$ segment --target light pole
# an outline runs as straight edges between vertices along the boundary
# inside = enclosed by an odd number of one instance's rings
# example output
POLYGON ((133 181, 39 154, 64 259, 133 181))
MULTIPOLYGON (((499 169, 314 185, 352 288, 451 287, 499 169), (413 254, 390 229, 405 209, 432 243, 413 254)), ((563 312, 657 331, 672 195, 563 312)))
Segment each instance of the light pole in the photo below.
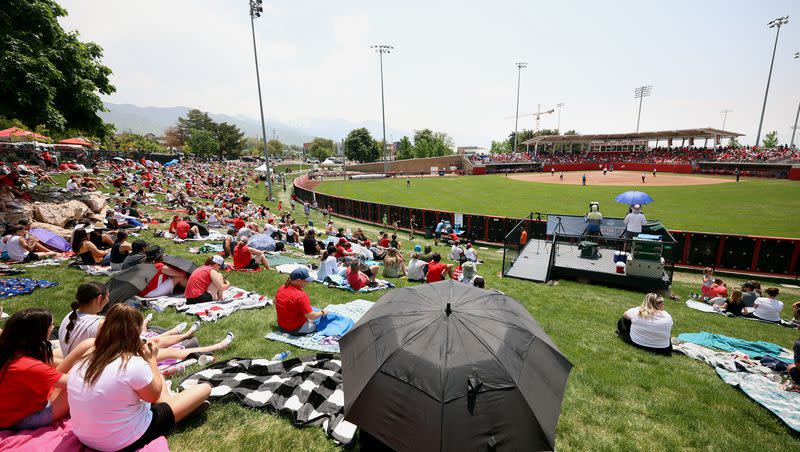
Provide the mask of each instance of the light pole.
POLYGON ((561 130, 560 128, 561 112, 562 107, 566 106, 564 105, 566 104, 562 102, 557 104, 558 114, 557 126, 557 130, 559 133, 560 135, 561 130))
POLYGON ((388 45, 377 44, 370 47, 379 54, 380 66, 381 92, 382 122, 383 122, 383 139, 382 143, 383 149, 384 173, 388 173, 388 161, 386 153, 387 144, 386 139, 385 113, 384 90, 384 83, 383 72, 382 57, 384 53, 389 54, 395 47, 388 45))
POLYGON ((723 121, 721 130, 725 131, 726 122, 728 113, 733 112, 733 110, 731 109, 724 109, 720 112, 723 116, 723 121))
POLYGON ((651 94, 653 86, 651 85, 644 85, 646 86, 641 86, 635 89, 635 98, 639 100, 639 105, 637 117, 637 121, 636 132, 639 132, 640 119, 642 106, 642 102, 644 97, 649 97, 651 94))
POLYGON ((513 146, 512 153, 516 153, 517 149, 518 121, 519 115, 519 99, 520 95, 521 73, 521 69, 526 68, 528 63, 524 62, 517 62, 516 65, 518 69, 518 82, 516 100, 515 128, 514 133, 513 146))
POLYGON ((774 62, 777 46, 779 34, 781 26, 788 23, 788 15, 786 16, 777 18, 768 23, 769 28, 777 28, 775 41, 773 51, 768 77, 762 109, 755 145, 757 148, 760 143, 760 138, 762 130, 763 122, 769 89, 774 62))
MULTIPOLYGON (((798 118, 800 118, 800 101, 798 104, 798 108, 793 128, 792 137, 790 147, 794 147, 794 144, 795 136, 798 126, 798 118)), ((794 56, 795 60, 796 59, 800 58, 800 52, 796 52, 794 56)))
POLYGON ((259 71, 258 60, 254 27, 254 19, 261 16, 263 11, 262 0, 249 0, 253 46, 258 92, 262 132, 264 140, 264 153, 265 163, 267 170, 266 180, 268 189, 268 199, 272 200, 273 194, 270 165, 265 123, 259 71))

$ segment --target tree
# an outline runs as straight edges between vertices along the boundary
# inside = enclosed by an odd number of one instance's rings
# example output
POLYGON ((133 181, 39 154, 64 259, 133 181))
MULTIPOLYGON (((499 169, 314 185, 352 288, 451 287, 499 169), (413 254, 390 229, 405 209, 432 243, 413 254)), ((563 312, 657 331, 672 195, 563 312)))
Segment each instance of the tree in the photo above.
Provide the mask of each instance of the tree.
POLYGON ((170 126, 165 129, 164 133, 165 143, 167 147, 177 149, 183 146, 185 141, 185 137, 181 133, 177 126, 170 126))
POLYGON ((31 128, 41 124, 54 132, 72 128, 98 135, 106 134, 107 130, 97 112, 105 109, 98 94, 110 94, 116 91, 108 79, 112 71, 101 63, 103 49, 93 42, 81 42, 77 31, 65 32, 57 20, 68 13, 53 0, 6 1, 0 11, 0 116, 17 119, 31 128))
POLYGON ((321 138, 318 137, 313 140, 311 147, 309 151, 309 156, 316 158, 322 161, 328 157, 333 154, 333 141, 329 139, 321 138))
POLYGON ((379 160, 381 156, 380 144, 374 140, 369 131, 365 128, 359 128, 351 131, 347 136, 344 143, 344 154, 347 159, 352 161, 356 161, 364 163, 373 162, 379 160))
POLYGON ((219 149, 219 144, 216 140, 211 132, 207 130, 191 129, 189 132, 189 137, 185 143, 189 150, 199 157, 211 157, 218 153, 219 149))
POLYGON ((277 139, 272 139, 267 142, 268 151, 270 157, 283 157, 285 153, 285 145, 277 139))
POLYGON ((223 155, 232 158, 236 158, 240 155, 241 151, 245 145, 244 134, 237 126, 223 122, 213 127, 214 136, 219 145, 219 158, 222 159, 223 155))
POLYGON ((414 136, 414 152, 416 158, 434 157, 438 156, 451 155, 453 152, 453 139, 443 132, 434 132, 427 128, 415 131, 414 136))
POLYGON ((510 152, 511 147, 508 141, 504 140, 500 141, 491 140, 491 148, 490 150, 492 154, 502 154, 510 152))
MULTIPOLYGON (((525 147, 521 143, 525 141, 529 140, 537 136, 552 135, 559 135, 559 131, 556 129, 542 129, 538 131, 534 131, 529 129, 524 129, 520 131, 519 130, 517 142, 518 148, 515 152, 518 152, 525 147)), ((509 135, 508 141, 509 145, 509 149, 513 148, 514 138, 514 132, 512 131, 509 135)))
POLYGON ((728 147, 737 149, 742 147, 736 137, 731 137, 728 143, 728 147))
POLYGON ((403 136, 399 142, 397 149, 397 160, 414 159, 414 149, 410 139, 407 136, 403 136))
POLYGON ((778 140, 777 131, 772 131, 767 133, 762 143, 763 148, 774 148, 778 146, 778 140))
POLYGON ((186 117, 179 117, 176 125, 179 134, 185 142, 188 138, 192 129, 199 130, 205 130, 214 133, 217 125, 208 115, 208 114, 197 109, 192 109, 187 113, 186 117))

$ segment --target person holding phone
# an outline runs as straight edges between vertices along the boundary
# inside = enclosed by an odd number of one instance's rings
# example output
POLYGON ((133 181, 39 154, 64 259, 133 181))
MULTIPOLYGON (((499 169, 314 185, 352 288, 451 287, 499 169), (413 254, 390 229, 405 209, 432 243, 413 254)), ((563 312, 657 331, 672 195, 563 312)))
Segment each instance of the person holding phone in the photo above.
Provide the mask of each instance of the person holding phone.
POLYGON ((195 270, 191 275, 188 280, 185 291, 185 296, 188 304, 194 304, 206 302, 222 300, 224 297, 224 292, 232 286, 220 272, 221 269, 224 264, 224 258, 219 255, 215 255, 208 258, 203 266, 195 270))
POLYGON ((204 404, 211 392, 211 386, 205 383, 190 387, 176 395, 172 395, 167 384, 157 368, 158 347, 153 341, 141 342, 140 335, 144 319, 139 311, 125 304, 117 304, 111 308, 94 342, 95 348, 88 356, 76 365, 67 382, 67 391, 74 433, 84 445, 101 451, 124 450, 137 450, 170 431, 173 426, 204 404))

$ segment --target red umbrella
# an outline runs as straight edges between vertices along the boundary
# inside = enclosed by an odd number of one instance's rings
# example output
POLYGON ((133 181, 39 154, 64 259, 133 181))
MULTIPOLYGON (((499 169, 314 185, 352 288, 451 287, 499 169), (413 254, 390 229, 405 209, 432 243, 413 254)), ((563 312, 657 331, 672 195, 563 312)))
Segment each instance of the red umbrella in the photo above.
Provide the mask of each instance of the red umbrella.
POLYGON ((15 127, 5 129, 0 131, 0 138, 24 138, 42 140, 49 140, 50 138, 40 134, 30 131, 15 127))
POLYGON ((90 141, 82 137, 77 137, 73 138, 65 139, 58 142, 61 144, 79 145, 86 147, 93 147, 94 144, 90 141))

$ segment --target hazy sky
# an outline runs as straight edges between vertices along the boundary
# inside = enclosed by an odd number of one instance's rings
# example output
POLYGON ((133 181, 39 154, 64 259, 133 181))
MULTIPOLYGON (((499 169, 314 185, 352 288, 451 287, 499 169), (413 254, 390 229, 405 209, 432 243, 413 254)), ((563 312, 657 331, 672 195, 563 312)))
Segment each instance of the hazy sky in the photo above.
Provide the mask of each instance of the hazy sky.
MULTIPOLYGON (((256 25, 266 116, 300 126, 313 117, 381 121, 378 55, 368 48, 373 43, 392 44, 397 50, 384 58, 387 125, 404 131, 427 127, 448 132, 459 145, 485 145, 513 131, 518 60, 530 64, 522 73, 520 114, 535 112, 539 102, 544 109, 564 101, 561 130, 574 129, 582 133, 625 132, 635 130, 637 108, 633 88, 645 84, 654 84, 653 95, 644 101, 641 131, 710 126, 721 127, 723 108, 731 108, 726 128, 746 134, 745 144, 755 140, 775 33, 765 25, 775 17, 789 15, 790 23, 782 27, 765 119, 764 130, 778 130, 781 142, 788 142, 800 96, 800 60, 792 57, 800 48, 800 1, 681 0, 663 1, 454 1, 268 0, 256 25)), ((258 111, 247 0, 60 0, 70 15, 62 21, 66 29, 79 29, 83 39, 95 41, 105 48, 104 62, 114 71, 113 81, 118 91, 105 100, 147 106, 190 106, 217 113, 257 117, 258 111)), ((556 128, 556 114, 542 119, 541 128, 556 128)), ((534 128, 534 118, 522 117, 520 127, 534 128)))

